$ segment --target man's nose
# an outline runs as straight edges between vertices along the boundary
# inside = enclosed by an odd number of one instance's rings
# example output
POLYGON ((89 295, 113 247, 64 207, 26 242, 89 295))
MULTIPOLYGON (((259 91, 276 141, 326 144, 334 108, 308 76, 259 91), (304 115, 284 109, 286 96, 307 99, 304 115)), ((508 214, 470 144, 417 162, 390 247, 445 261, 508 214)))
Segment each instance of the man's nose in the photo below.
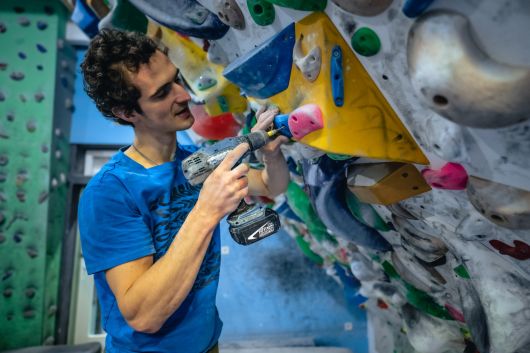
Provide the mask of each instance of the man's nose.
POLYGON ((183 86, 180 85, 176 83, 174 88, 176 93, 175 98, 175 99, 177 102, 178 103, 185 103, 190 101, 191 100, 191 96, 190 95, 183 86))

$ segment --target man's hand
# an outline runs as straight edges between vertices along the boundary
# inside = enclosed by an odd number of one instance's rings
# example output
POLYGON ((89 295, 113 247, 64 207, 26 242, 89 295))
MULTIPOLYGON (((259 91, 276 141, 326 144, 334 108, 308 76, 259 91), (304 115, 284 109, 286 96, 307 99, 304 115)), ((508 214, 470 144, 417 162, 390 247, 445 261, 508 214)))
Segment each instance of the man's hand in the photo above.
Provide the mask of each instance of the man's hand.
MULTIPOLYGON (((263 105, 258 110, 256 113, 257 122, 251 130, 252 132, 261 130, 266 131, 272 128, 274 128, 273 124, 274 118, 279 112, 278 108, 276 107, 267 108, 267 106, 263 105)), ((265 158, 277 155, 280 151, 280 146, 290 140, 286 136, 280 135, 272 141, 265 146, 260 149, 259 152, 263 153, 265 158)))
POLYGON ((203 184, 196 207, 202 211, 217 222, 227 214, 235 210, 241 201, 248 193, 248 180, 247 175, 249 171, 249 166, 241 162, 237 167, 233 168, 237 162, 250 147, 245 143, 238 146, 233 150, 228 153, 224 159, 208 177, 203 184))

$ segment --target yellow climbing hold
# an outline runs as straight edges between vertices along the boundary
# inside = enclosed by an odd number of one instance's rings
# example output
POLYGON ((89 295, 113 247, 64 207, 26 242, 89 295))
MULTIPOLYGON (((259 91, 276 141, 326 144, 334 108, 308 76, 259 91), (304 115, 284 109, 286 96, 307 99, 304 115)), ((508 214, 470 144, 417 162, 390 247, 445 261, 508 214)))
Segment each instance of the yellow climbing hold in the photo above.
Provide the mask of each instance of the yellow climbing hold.
POLYGON ((190 39, 181 35, 170 29, 150 21, 148 27, 148 35, 156 40, 169 49, 168 54, 169 58, 179 69, 182 75, 197 97, 205 101, 205 109, 209 116, 215 116, 228 111, 234 113, 239 114, 245 112, 247 108, 247 100, 241 96, 239 88, 224 78, 222 74, 224 67, 210 62, 207 58, 207 53, 197 44, 190 39), (214 84, 203 85, 203 79, 211 80, 214 84), (221 100, 224 104, 219 104, 221 100))

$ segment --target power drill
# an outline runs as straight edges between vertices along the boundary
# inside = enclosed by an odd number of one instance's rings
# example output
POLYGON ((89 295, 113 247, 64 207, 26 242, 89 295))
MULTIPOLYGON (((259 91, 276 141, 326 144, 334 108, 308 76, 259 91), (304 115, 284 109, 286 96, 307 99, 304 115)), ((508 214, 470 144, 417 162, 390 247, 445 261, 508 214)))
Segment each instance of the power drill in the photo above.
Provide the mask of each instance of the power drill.
MULTIPOLYGON (((246 157, 252 152, 262 147, 272 140, 280 132, 277 130, 266 131, 258 131, 242 136, 227 138, 205 147, 199 150, 186 158, 182 162, 182 166, 184 175, 192 185, 203 183, 208 176, 221 162, 229 152, 242 143, 249 143, 249 149, 239 160, 233 167, 237 166, 246 157)), ((277 232, 280 227, 280 222, 278 214, 272 209, 257 204, 249 205, 243 199, 236 210, 229 214, 227 218, 229 225, 229 231, 234 241, 242 245, 248 245, 253 243, 277 232)))

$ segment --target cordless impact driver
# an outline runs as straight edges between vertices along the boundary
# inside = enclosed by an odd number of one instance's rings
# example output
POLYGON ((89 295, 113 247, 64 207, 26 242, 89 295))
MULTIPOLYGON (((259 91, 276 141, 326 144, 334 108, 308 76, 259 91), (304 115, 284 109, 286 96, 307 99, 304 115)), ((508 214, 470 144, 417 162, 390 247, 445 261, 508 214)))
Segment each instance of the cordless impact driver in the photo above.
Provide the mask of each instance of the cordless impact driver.
MULTIPOLYGON (((199 150, 183 160, 182 165, 184 175, 192 186, 203 183, 208 176, 221 162, 229 152, 242 143, 249 143, 249 149, 239 160, 234 167, 252 152, 262 147, 276 137, 278 130, 273 130, 268 132, 262 131, 253 132, 247 135, 227 138, 205 147, 199 150)), ((273 210, 258 204, 249 205, 243 199, 236 210, 227 216, 227 220, 229 227, 229 231, 234 241, 242 245, 248 245, 276 233, 280 227, 279 215, 273 210)))

